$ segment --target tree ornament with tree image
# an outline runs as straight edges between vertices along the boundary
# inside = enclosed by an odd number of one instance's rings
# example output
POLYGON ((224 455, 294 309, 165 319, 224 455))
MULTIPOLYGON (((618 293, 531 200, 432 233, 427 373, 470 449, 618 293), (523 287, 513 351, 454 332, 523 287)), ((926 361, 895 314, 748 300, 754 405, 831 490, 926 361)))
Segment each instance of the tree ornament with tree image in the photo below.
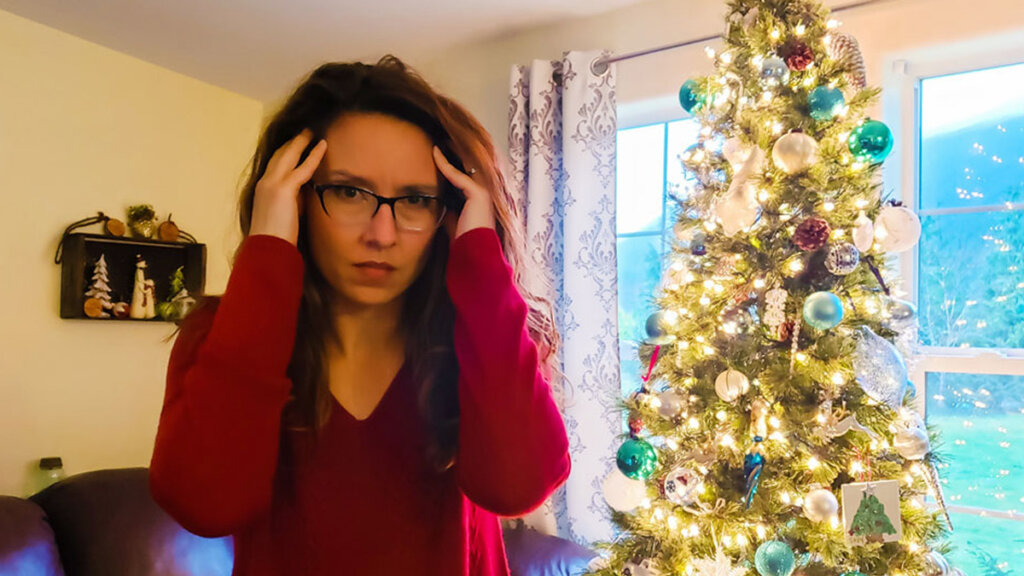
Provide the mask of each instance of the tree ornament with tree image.
POLYGON ((656 290, 648 338, 640 348, 643 364, 652 359, 647 375, 687 398, 682 411, 673 399, 660 406, 621 400, 632 429, 644 432, 643 445, 630 444, 620 460, 651 497, 627 512, 617 511, 609 516, 619 529, 614 541, 595 543, 609 561, 592 575, 620 576, 626 563, 648 558, 665 573, 732 575, 736 569, 765 576, 831 576, 858 571, 871 576, 889 574, 896 565, 902 574, 924 574, 928 552, 945 548, 946 528, 939 512, 915 505, 929 493, 919 469, 932 459, 914 460, 922 451, 886 432, 912 402, 907 391, 907 368, 894 341, 915 329, 914 314, 893 313, 889 288, 897 271, 889 252, 914 237, 913 219, 884 208, 881 172, 889 144, 881 126, 864 124, 878 102, 879 89, 857 86, 863 69, 853 50, 856 44, 832 23, 828 10, 815 0, 728 0, 726 33, 722 45, 708 51, 714 70, 690 86, 708 87, 706 105, 692 107, 691 114, 701 124, 696 142, 679 143, 685 170, 696 176, 691 193, 678 197, 673 232, 680 240, 664 258, 672 267, 671 289, 656 290), (866 479, 872 488, 856 524, 857 544, 848 533, 863 499, 866 479), (646 353, 659 344, 672 352, 656 359, 646 353), (897 542, 905 532, 914 546, 897 542), (726 106, 717 92, 729 90, 726 106), (886 544, 867 543, 878 534, 886 544), (701 490, 688 490, 695 477, 701 490), (650 475, 636 474, 650 465, 650 475))

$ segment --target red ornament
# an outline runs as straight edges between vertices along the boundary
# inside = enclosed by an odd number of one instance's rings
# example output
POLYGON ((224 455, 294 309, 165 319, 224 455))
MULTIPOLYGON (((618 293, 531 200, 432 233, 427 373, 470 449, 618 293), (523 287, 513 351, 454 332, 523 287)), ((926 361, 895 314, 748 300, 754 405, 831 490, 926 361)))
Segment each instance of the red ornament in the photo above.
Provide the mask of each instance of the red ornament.
POLYGON ((641 417, 634 417, 629 420, 629 427, 632 434, 638 434, 643 428, 643 423, 641 417))
POLYGON ((801 41, 795 41, 787 45, 784 54, 784 59, 787 65, 791 70, 798 71, 805 70, 814 60, 814 54, 810 47, 805 43, 801 41))
POLYGON ((803 221, 796 229, 793 236, 793 243, 802 250, 809 251, 815 251, 825 246, 829 238, 831 231, 829 224, 823 219, 815 217, 811 217, 803 221))

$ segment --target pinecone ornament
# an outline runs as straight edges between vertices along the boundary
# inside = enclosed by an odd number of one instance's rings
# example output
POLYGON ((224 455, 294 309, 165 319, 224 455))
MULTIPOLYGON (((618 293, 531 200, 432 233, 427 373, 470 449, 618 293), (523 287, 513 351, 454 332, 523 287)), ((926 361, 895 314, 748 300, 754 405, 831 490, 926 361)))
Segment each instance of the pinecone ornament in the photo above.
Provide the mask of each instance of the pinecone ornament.
POLYGON ((815 251, 825 246, 829 238, 831 231, 829 225, 825 220, 816 217, 812 217, 803 221, 796 229, 793 236, 793 243, 802 250, 807 251, 815 251))
POLYGON ((787 65, 791 70, 798 71, 805 70, 814 60, 814 54, 810 47, 805 43, 801 41, 794 41, 788 45, 785 51, 784 58, 787 65))
POLYGON ((857 40, 851 35, 846 33, 831 33, 827 45, 827 52, 830 58, 841 63, 847 70, 846 75, 849 86, 859 91, 867 87, 866 69, 863 56, 857 40))

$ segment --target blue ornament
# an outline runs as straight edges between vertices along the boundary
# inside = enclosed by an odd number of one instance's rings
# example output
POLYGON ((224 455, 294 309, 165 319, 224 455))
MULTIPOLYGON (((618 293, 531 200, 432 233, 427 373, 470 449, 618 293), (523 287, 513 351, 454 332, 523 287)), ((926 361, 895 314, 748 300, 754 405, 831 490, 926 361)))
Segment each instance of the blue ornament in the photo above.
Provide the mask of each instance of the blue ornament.
POLYGON ((782 541, 773 540, 762 543, 755 552, 755 567, 761 576, 790 576, 795 568, 795 555, 791 548, 782 541))
POLYGON ((813 327, 819 330, 828 330, 839 324, 843 318, 844 312, 841 300, 832 292, 821 291, 810 295, 805 301, 803 309, 804 320, 813 327))
POLYGON ((656 453, 650 443, 638 438, 631 438, 622 444, 617 452, 616 463, 620 471, 626 476, 634 480, 646 480, 654 471, 658 461, 656 453))
POLYGON ((764 456, 759 452, 755 451, 745 455, 744 460, 744 473, 746 480, 745 507, 749 508, 753 497, 756 493, 765 461, 764 456))
POLYGON ((681 106, 686 112, 691 113, 696 109, 703 105, 705 99, 703 94, 699 92, 699 85, 694 79, 689 79, 683 83, 679 91, 679 101, 681 106))
POLYGON ((850 134, 848 143, 850 152, 861 162, 880 163, 889 155, 893 146, 893 136, 890 129, 882 122, 870 120, 855 128, 850 134))
POLYGON ((647 343, 654 345, 665 345, 675 341, 675 336, 669 333, 667 328, 668 324, 666 320, 664 311, 657 311, 648 317, 645 328, 648 335, 647 343))
POLYGON ((845 99, 843 93, 837 88, 826 86, 820 86, 811 91, 808 98, 808 102, 810 110, 810 116, 817 121, 828 121, 833 119, 841 114, 845 106, 845 99))
POLYGON ((762 62, 761 75, 762 83, 767 87, 771 87, 786 83, 789 79, 790 75, 790 69, 782 58, 776 57, 769 57, 762 62))

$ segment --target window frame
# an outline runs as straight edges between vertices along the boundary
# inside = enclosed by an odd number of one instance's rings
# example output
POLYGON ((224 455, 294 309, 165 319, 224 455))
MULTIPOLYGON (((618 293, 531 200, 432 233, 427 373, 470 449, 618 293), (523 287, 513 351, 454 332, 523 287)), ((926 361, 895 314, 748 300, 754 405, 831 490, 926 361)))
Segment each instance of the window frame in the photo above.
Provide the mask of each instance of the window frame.
MULTIPOLYGON (((892 130, 895 144, 892 153, 883 170, 883 180, 886 189, 897 189, 904 204, 917 210, 920 198, 921 110, 921 82, 926 79, 1024 63, 1024 36, 1007 34, 973 40, 951 43, 893 55, 886 60, 882 102, 884 119, 892 130)), ((919 392, 915 399, 915 408, 925 416, 928 393, 926 382, 928 373, 950 373, 1013 376, 1024 376, 1024 348, 966 348, 927 346, 917 343, 910 379, 919 392)), ((897 266, 909 299, 915 306, 919 303, 918 285, 919 247, 898 256, 897 266)), ((1024 521, 1024 514, 1017 512, 947 504, 950 512, 979 516, 1024 521)), ((931 209, 923 212, 929 214, 962 214, 980 211, 987 207, 968 207, 955 209, 931 209)), ((1002 206, 1003 210, 1024 210, 1024 205, 1016 204, 1011 206, 1002 206)))

